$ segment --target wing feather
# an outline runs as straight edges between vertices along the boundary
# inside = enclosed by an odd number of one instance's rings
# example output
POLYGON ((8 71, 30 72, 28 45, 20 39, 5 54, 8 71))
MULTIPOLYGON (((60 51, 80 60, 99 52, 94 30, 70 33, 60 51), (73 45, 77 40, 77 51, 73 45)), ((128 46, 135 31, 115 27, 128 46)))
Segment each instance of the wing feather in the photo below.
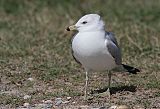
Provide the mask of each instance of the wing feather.
POLYGON ((113 58, 114 58, 117 65, 121 65, 122 61, 121 56, 121 52, 119 46, 118 48, 118 44, 115 37, 114 38, 113 34, 106 34, 106 39, 105 43, 106 41, 106 46, 109 52, 113 58))

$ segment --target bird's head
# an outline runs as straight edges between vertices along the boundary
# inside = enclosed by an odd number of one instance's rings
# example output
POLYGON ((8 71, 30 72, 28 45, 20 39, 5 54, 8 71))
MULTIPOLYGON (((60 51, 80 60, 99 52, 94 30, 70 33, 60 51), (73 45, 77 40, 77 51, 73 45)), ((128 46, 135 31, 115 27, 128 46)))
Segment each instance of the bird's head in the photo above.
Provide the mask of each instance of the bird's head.
POLYGON ((104 30, 104 27, 105 25, 103 21, 99 15, 97 14, 88 14, 79 19, 77 23, 74 25, 67 27, 67 29, 65 30, 69 31, 74 30, 78 30, 79 32, 94 31, 100 30, 104 30))

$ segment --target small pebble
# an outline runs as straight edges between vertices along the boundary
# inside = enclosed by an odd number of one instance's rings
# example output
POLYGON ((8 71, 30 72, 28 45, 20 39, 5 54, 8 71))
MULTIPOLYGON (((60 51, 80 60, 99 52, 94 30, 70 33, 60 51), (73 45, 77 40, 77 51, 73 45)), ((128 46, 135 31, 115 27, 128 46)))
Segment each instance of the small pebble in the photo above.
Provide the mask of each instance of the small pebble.
POLYGON ((66 104, 70 102, 68 101, 65 101, 61 103, 66 104))
POLYGON ((75 104, 77 102, 72 102, 72 104, 75 104))
POLYGON ((56 98, 55 101, 55 105, 58 106, 63 102, 62 99, 63 98, 56 98))
POLYGON ((109 109, 107 108, 103 106, 102 106, 98 108, 101 109, 109 109))
POLYGON ((62 98, 56 98, 55 101, 62 100, 62 98))
POLYGON ((31 105, 28 103, 24 103, 23 106, 25 107, 29 107, 31 105))
POLYGON ((132 108, 134 109, 146 109, 142 106, 137 105, 132 108))
POLYGON ((102 108, 95 107, 93 108, 90 109, 100 109, 102 108))
POLYGON ((53 101, 51 100, 47 100, 43 102, 47 104, 48 103, 53 103, 53 101))
POLYGON ((58 101, 57 101, 55 105, 57 106, 61 104, 61 103, 64 101, 60 100, 58 101))
POLYGON ((119 107, 118 105, 116 109, 130 109, 128 106, 124 105, 120 105, 119 107))
POLYGON ((47 100, 45 101, 44 102, 45 108, 51 108, 53 105, 53 101, 51 100, 47 100))
POLYGON ((26 99, 30 99, 32 97, 30 95, 26 95, 22 98, 26 99))
POLYGON ((44 104, 45 108, 46 109, 46 108, 50 108, 54 105, 50 103, 47 104, 44 104))
POLYGON ((44 106, 44 104, 36 104, 34 105, 38 108, 43 108, 44 106))
POLYGON ((72 97, 67 97, 67 100, 70 100, 71 98, 72 97))
POLYGON ((86 105, 83 105, 78 108, 82 109, 80 108, 84 109, 88 109, 90 107, 86 105))
POLYGON ((29 81, 34 81, 34 79, 32 78, 28 78, 29 81))
POLYGON ((117 106, 112 106, 108 109, 130 109, 128 106, 124 105, 121 105, 117 106))
POLYGON ((116 109, 118 107, 116 106, 112 106, 108 109, 116 109))

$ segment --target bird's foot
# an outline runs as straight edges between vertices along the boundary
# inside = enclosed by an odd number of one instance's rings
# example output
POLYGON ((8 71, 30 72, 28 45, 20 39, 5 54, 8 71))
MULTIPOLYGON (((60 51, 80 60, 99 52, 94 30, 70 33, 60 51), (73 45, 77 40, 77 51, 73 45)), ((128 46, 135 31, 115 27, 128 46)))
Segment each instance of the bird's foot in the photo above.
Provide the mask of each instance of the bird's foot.
POLYGON ((107 93, 109 100, 109 104, 111 104, 111 95, 110 88, 108 88, 106 93, 107 93))

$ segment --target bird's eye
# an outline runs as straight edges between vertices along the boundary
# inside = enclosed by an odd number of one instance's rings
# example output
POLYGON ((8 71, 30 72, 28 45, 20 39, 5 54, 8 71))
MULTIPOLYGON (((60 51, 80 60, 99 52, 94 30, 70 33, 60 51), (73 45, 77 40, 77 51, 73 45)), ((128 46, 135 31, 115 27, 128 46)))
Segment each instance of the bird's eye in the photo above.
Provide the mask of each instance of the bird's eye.
POLYGON ((88 21, 83 21, 82 24, 86 24, 87 22, 88 21))

